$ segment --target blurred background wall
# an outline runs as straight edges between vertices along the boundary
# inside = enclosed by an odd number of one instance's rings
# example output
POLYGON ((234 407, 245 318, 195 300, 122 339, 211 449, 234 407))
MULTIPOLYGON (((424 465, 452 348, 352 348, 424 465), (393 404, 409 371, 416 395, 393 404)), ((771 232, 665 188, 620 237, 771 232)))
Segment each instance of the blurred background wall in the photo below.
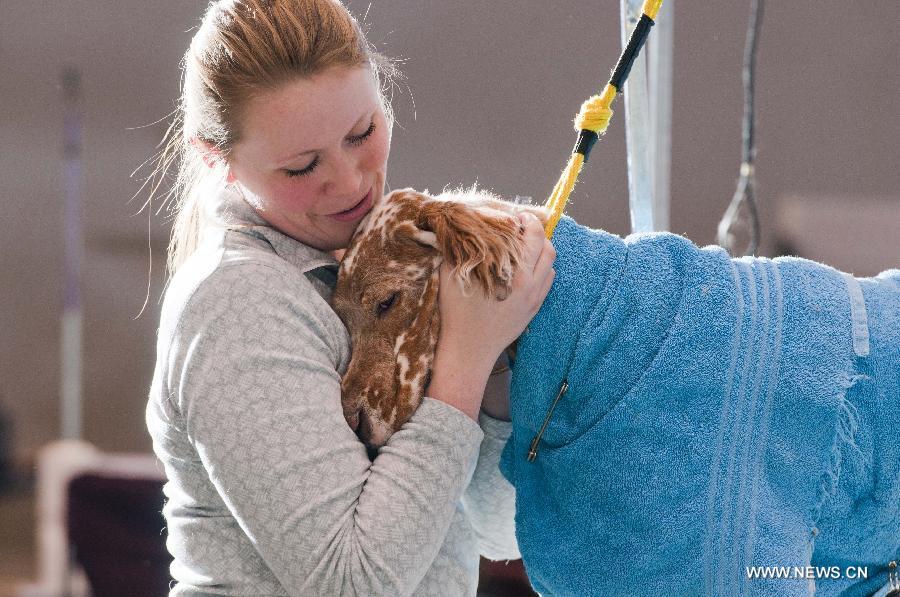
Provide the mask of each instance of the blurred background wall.
MULTIPOLYGON (((198 0, 43 1, 3 0, 0 9, 0 400, 14 422, 16 460, 28 467, 39 445, 58 437, 59 345, 63 257, 62 68, 73 65, 82 72, 84 229, 84 437, 105 451, 145 451, 151 449, 142 416, 153 367, 167 234, 165 214, 137 213, 146 199, 131 172, 152 155, 160 139, 179 92, 179 62, 207 2, 198 0)), ((618 1, 555 0, 551 2, 400 0, 349 0, 349 6, 365 23, 372 42, 387 55, 400 59, 407 80, 393 94, 397 116, 388 185, 437 191, 448 185, 477 183, 507 196, 524 195, 545 200, 575 140, 571 122, 582 101, 602 88, 620 51, 618 1)), ((900 169, 898 163, 900 68, 900 37, 896 33, 896 0, 769 2, 761 35, 758 72, 758 196, 763 219, 764 255, 786 247, 863 275, 900 263, 895 237, 900 219, 900 169), (804 237, 778 242, 778 233, 804 237)), ((734 190, 740 154, 741 64, 749 1, 675 0, 675 34, 671 229, 703 245, 713 242, 716 224, 734 190)), ((597 145, 572 197, 569 213, 585 224, 623 234, 629 232, 622 101, 605 138, 597 145)))

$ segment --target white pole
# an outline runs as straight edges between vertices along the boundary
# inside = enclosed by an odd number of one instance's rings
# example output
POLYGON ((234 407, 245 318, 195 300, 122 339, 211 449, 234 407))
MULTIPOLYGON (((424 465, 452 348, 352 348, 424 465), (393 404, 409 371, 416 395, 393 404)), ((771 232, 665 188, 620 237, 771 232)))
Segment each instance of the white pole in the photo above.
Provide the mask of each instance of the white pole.
MULTIPOLYGON (((624 88, 629 199, 632 232, 645 232, 667 229, 669 224, 669 187, 671 120, 671 55, 672 37, 670 0, 663 4, 657 20, 668 24, 664 26, 657 24, 647 43, 647 53, 637 56, 624 88), (651 60, 653 67, 652 100, 648 72, 648 54, 656 54, 651 60)), ((625 47, 642 13, 643 0, 621 0, 622 47, 625 47)))
POLYGON ((660 9, 648 43, 648 52, 650 111, 654 141, 653 145, 654 181, 653 206, 654 230, 670 230, 671 137, 674 40, 674 18, 673 0, 666 0, 660 9))
POLYGON ((60 398, 61 436, 66 439, 79 439, 82 434, 82 322, 81 293, 81 261, 82 257, 81 194, 82 172, 81 154, 80 73, 77 69, 69 67, 63 70, 62 83, 64 106, 64 252, 64 295, 61 325, 61 355, 60 398))

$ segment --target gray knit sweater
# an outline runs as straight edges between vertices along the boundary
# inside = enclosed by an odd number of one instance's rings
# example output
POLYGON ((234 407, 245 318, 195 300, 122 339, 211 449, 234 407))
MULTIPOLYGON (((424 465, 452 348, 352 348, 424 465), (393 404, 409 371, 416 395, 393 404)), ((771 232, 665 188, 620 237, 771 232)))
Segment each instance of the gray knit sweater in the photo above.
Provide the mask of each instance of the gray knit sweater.
POLYGON ((499 455, 510 432, 510 425, 481 415, 480 425, 447 404, 427 397, 416 413, 370 463, 364 448, 342 418, 339 381, 349 361, 349 335, 328 304, 337 264, 332 256, 301 244, 269 227, 232 192, 220 193, 215 217, 223 226, 211 226, 199 250, 180 268, 166 292, 158 335, 157 362, 147 410, 147 425, 169 481, 165 484, 168 547, 174 558, 171 571, 177 582, 169 595, 475 595, 479 553, 494 559, 519 558, 513 530, 514 493, 498 469, 499 455))

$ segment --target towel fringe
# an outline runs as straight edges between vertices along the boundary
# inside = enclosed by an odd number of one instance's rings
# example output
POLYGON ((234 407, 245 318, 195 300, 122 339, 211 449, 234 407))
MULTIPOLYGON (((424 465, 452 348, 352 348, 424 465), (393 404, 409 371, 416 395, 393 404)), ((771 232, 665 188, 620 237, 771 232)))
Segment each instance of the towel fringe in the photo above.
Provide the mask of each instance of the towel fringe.
POLYGON ((817 523, 826 505, 834 496, 837 491, 842 468, 845 446, 862 456, 862 452, 856 442, 856 435, 859 425, 859 414, 857 408, 847 397, 848 391, 860 380, 867 379, 866 375, 853 375, 846 378, 842 384, 843 392, 838 398, 838 418, 835 437, 831 450, 829 465, 827 469, 823 474, 819 484, 816 503, 812 513, 811 537, 813 538, 818 534, 817 523))

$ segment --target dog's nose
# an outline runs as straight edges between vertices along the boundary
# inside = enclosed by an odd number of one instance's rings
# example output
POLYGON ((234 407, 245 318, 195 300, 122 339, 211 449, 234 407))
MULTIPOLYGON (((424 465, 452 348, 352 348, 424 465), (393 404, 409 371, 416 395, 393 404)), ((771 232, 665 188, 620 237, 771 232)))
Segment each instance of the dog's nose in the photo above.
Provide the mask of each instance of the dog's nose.
POLYGON ((354 430, 357 435, 362 442, 369 446, 370 441, 373 431, 370 419, 364 409, 360 409, 356 414, 356 418, 357 424, 354 430))
POLYGON ((353 431, 358 434, 358 430, 360 422, 360 409, 352 413, 345 413, 345 418, 348 424, 353 431))
POLYGON ((360 421, 357 435, 369 452, 370 458, 374 458, 374 454, 377 454, 378 450, 386 444, 391 434, 385 432, 384 425, 379 423, 377 416, 373 419, 370 414, 363 410, 360 413, 360 421))
POLYGON ((366 451, 370 461, 374 461, 378 454, 381 444, 373 441, 374 437, 374 430, 369 417, 363 409, 358 414, 358 420, 359 422, 358 429, 355 430, 361 442, 365 445, 366 451))

